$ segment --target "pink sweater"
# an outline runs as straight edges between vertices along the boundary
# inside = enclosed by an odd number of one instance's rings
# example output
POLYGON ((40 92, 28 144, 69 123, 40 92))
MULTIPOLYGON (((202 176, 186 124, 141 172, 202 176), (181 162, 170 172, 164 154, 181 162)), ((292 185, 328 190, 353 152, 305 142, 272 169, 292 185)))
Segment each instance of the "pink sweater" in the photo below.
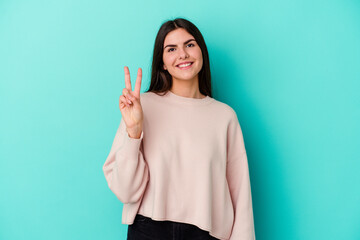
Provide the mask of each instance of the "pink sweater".
POLYGON ((110 189, 123 204, 122 224, 132 224, 137 213, 141 214, 156 220, 167 220, 192 224, 206 231, 216 238, 223 240, 255 240, 255 235, 252 202, 251 189, 246 152, 241 128, 235 111, 228 105, 208 96, 202 99, 189 98, 180 96, 169 91, 164 97, 151 92, 140 93, 140 97, 144 115, 143 130, 140 139, 130 138, 126 131, 125 123, 122 119, 118 128, 109 154, 103 166, 104 174, 110 189))

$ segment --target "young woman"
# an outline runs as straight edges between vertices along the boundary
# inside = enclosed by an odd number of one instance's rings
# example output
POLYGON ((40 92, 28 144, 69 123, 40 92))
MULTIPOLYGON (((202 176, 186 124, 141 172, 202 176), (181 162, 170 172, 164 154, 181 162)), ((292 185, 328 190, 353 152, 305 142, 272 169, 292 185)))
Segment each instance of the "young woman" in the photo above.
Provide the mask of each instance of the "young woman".
POLYGON ((110 189, 124 205, 122 216, 122 224, 129 224, 127 240, 169 240, 173 239, 196 240, 214 239, 229 240, 254 240, 255 236, 250 182, 247 157, 241 129, 236 113, 230 106, 211 97, 211 79, 208 52, 202 35, 196 26, 187 20, 179 18, 163 23, 156 37, 153 56, 151 82, 149 89, 145 93, 140 93, 142 74, 141 67, 138 71, 134 91, 132 91, 129 69, 125 66, 125 87, 119 100, 119 106, 122 117, 109 154, 103 167, 104 174, 110 189))

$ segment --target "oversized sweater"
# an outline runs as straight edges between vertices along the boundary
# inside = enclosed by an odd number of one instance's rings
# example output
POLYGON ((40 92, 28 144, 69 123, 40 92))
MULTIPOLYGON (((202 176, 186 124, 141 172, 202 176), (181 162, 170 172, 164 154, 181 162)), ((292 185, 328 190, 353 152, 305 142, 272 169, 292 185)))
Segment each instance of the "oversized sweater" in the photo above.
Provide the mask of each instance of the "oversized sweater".
POLYGON ((191 98, 180 96, 168 91, 163 97, 151 92, 140 93, 140 99, 144 115, 143 128, 140 139, 132 138, 127 134, 125 122, 121 119, 109 154, 103 166, 103 171, 110 189, 123 204, 122 224, 132 224, 137 213, 158 221, 168 220, 178 222, 192 224, 206 231, 216 238, 223 240, 255 240, 255 234, 251 190, 247 157, 241 128, 235 111, 228 105, 208 96, 201 99, 191 98))

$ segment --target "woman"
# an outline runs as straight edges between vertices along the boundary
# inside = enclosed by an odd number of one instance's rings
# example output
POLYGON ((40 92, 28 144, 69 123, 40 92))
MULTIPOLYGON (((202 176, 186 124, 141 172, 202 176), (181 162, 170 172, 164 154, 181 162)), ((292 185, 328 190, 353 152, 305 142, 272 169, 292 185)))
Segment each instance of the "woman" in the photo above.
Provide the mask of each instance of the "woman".
POLYGON ((198 28, 186 19, 178 18, 163 23, 156 37, 153 56, 151 83, 147 92, 140 94, 142 71, 139 67, 134 91, 132 91, 129 69, 125 66, 125 87, 119 100, 119 106, 122 116, 112 147, 104 165, 103 170, 110 189, 124 205, 122 216, 122 224, 128 224, 128 240, 210 239, 233 240, 255 240, 251 191, 247 158, 242 132, 235 111, 228 105, 212 98, 209 59, 205 42, 198 28))

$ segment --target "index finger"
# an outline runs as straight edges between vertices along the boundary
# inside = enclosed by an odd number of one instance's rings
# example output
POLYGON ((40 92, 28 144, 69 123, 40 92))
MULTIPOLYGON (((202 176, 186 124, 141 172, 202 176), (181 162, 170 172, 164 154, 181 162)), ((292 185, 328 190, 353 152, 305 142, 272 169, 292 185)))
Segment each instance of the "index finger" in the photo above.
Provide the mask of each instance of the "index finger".
POLYGON ((129 69, 126 65, 124 68, 125 76, 125 85, 128 90, 132 91, 131 86, 130 74, 129 69))
POLYGON ((142 79, 142 70, 140 67, 138 70, 136 82, 135 84, 134 95, 139 98, 140 96, 141 83, 142 79))

